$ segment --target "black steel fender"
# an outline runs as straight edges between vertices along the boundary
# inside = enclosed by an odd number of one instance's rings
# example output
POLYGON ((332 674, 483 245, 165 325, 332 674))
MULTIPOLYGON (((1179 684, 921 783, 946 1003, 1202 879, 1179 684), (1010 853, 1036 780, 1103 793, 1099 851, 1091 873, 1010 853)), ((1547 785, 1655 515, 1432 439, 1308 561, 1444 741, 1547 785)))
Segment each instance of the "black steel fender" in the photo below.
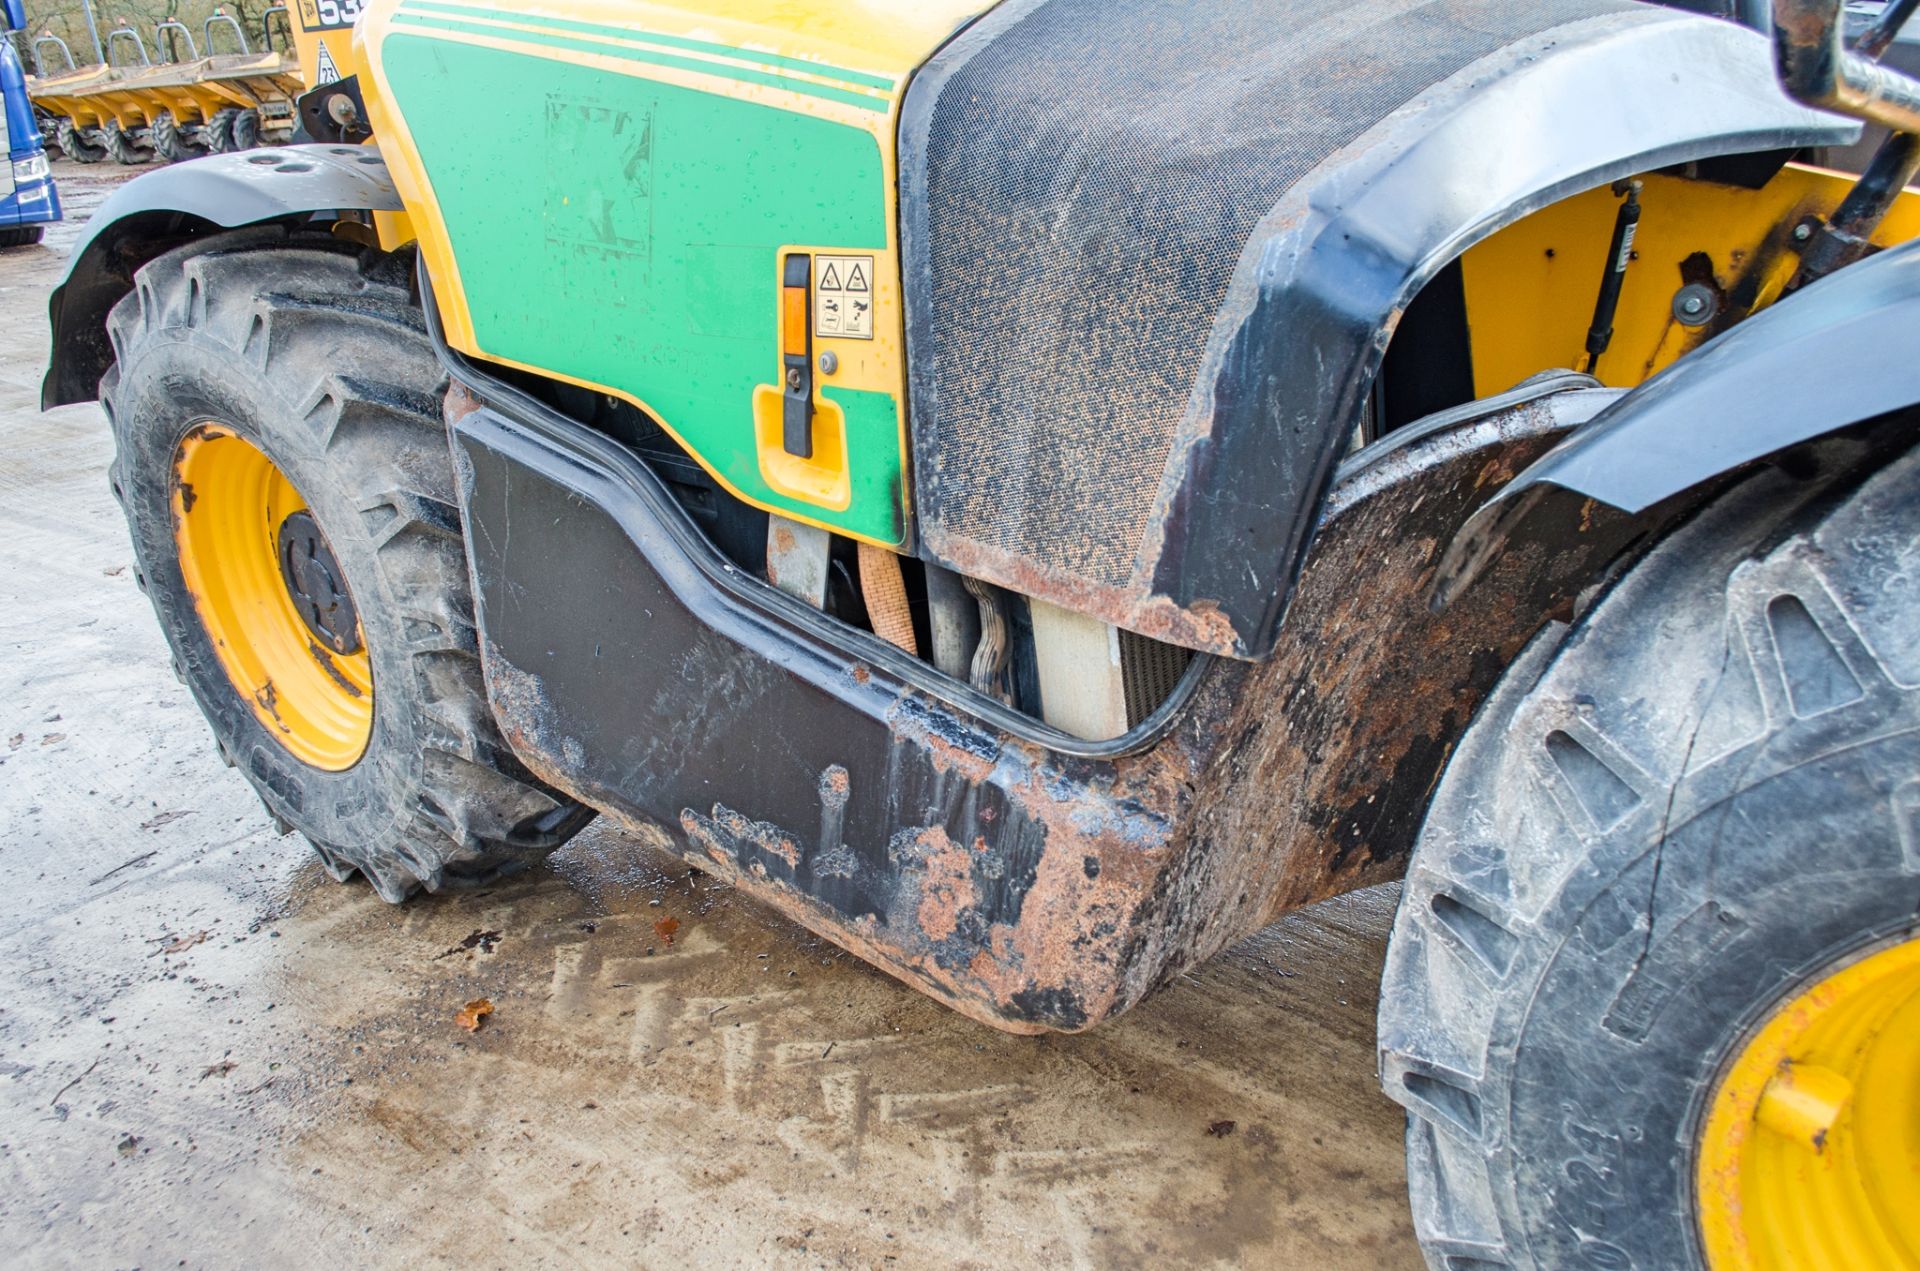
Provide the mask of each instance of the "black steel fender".
POLYGON ((1470 518, 1452 543, 1436 580, 1435 603, 1445 605, 1458 596, 1512 543, 1533 538, 1537 511, 1552 498, 1570 494, 1633 516, 1653 517, 1679 497, 1755 461, 1837 430, 1920 403, 1920 359, 1913 355, 1913 331, 1920 326, 1920 241, 1878 254, 1808 287, 1720 336, 1630 393, 1530 466, 1470 518))
MULTIPOLYGON (((1062 0, 1035 0, 996 8, 917 76, 902 116, 902 242, 905 249, 916 493, 926 553, 946 565, 1159 639, 1245 660, 1269 656, 1333 479, 1396 325, 1419 289, 1470 246, 1535 210, 1626 175, 1712 157, 1845 142, 1859 125, 1794 103, 1777 87, 1767 40, 1735 24, 1645 6, 1600 12, 1506 45, 1413 97, 1300 176, 1246 234, 1190 383, 1164 373, 1179 350, 1152 346, 1160 360, 1119 383, 1111 359, 1158 337, 1133 304, 1109 304, 1090 317, 1037 325, 1029 346, 1081 350, 1057 376, 1118 409, 1147 395, 1164 406, 1127 429, 1099 418, 1067 447, 1060 412, 1030 408, 1049 363, 1033 358, 983 361, 974 345, 957 342, 941 371, 942 323, 981 307, 971 294, 939 308, 931 198, 942 163, 926 141, 942 102, 959 111, 979 90, 973 63, 1028 26, 1039 31, 1062 0), (1120 518, 1111 473, 1150 470, 1156 494, 1120 518), (1053 454, 1044 489, 1016 487, 1012 453, 1030 466, 1053 454)), ((1018 251, 985 258, 980 295, 1008 293, 1032 253, 1053 250, 1133 266, 1126 236, 1067 224, 1034 232, 1018 251)), ((1089 182, 1140 147, 1162 145, 1153 129, 1126 127, 1109 139, 1113 155, 1086 159, 1089 182)), ((1118 40, 1090 83, 1107 92, 1135 46, 1118 40)), ((951 199, 977 198, 976 186, 946 176, 951 199)), ((1201 218, 1215 216, 1215 188, 1202 181, 1201 218)), ((1046 291, 1077 316, 1077 291, 1046 291)), ((1112 195, 1129 216, 1140 199, 1112 195)), ((1067 178, 1041 173, 1048 191, 1067 178)))
POLYGON ((113 355, 105 334, 105 319, 114 304, 131 290, 135 271, 158 254, 192 237, 212 231, 306 217, 319 212, 401 211, 404 207, 383 161, 374 146, 302 145, 207 157, 158 169, 122 186, 99 207, 76 246, 65 277, 49 299, 51 355, 42 395, 42 409, 93 399, 113 355))

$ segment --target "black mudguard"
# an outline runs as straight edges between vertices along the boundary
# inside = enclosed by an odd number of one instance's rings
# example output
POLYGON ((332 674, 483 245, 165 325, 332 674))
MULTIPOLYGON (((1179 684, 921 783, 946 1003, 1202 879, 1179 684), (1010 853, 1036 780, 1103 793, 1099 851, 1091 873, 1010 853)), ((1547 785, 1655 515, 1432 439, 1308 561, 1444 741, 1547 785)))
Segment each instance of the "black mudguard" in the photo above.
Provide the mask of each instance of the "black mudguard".
POLYGON ((50 298, 51 354, 42 396, 43 409, 96 398, 100 378, 114 358, 105 331, 107 313, 132 289, 134 273, 149 260, 188 239, 210 231, 307 217, 315 213, 402 211, 404 206, 377 150, 369 145, 303 145, 211 156, 159 169, 124 185, 101 205, 75 248, 67 274, 50 298))
POLYGON ((1626 175, 1713 156, 1846 141, 1858 126, 1793 103, 1776 86, 1766 39, 1731 23, 1611 0, 1386 0, 1365 4, 1271 0, 1196 6, 1180 0, 1008 0, 955 39, 914 79, 901 114, 901 197, 916 490, 924 551, 946 565, 1162 640, 1244 659, 1269 655, 1326 497, 1396 323, 1419 288, 1470 245, 1538 208, 1626 175))
POLYGON ((1542 509, 1552 501, 1588 499, 1655 527, 1664 509, 1679 510, 1685 495, 1762 458, 1828 434, 1920 403, 1920 359, 1913 356, 1914 331, 1920 328, 1920 241, 1889 250, 1847 268, 1754 316, 1640 386, 1530 466, 1471 518, 1451 545, 1436 584, 1435 602, 1451 603, 1513 543, 1535 539, 1542 509))

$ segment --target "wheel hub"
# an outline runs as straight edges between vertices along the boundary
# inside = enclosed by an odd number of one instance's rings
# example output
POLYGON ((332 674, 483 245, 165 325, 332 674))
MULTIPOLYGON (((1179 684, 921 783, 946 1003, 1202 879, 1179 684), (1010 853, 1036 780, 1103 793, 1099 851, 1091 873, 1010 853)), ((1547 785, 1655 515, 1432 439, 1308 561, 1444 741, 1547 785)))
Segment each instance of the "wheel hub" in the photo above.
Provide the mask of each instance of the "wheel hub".
POLYGON ((277 554, 283 579, 299 616, 314 637, 336 654, 347 655, 358 652, 361 646, 357 613, 342 580, 342 573, 330 547, 312 515, 304 509, 289 514, 279 526, 277 554))
POLYGON ((1920 1177, 1912 1165, 1920 1151, 1920 938, 1908 938, 1841 965, 1783 1004, 1747 1039, 1720 1080, 1703 1127, 1697 1165, 1697 1192, 1702 1241, 1710 1266, 1763 1269, 1826 1265, 1891 1267, 1920 1265, 1920 1177))
POLYGON ((300 492, 265 452, 227 427, 208 420, 189 429, 176 446, 173 506, 180 575, 227 682, 271 737, 296 759, 324 771, 343 771, 359 761, 372 735, 373 672, 346 574, 300 492))

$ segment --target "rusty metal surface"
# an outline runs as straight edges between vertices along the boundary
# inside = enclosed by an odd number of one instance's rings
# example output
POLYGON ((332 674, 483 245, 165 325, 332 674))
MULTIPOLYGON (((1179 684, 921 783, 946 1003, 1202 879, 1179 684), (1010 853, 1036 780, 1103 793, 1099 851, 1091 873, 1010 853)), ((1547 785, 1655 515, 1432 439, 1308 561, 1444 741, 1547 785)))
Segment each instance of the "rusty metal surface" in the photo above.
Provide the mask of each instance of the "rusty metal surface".
POLYGON ((1501 673, 1543 623, 1564 612, 1568 591, 1594 577, 1624 546, 1621 538, 1570 532, 1536 545, 1443 613, 1428 605, 1432 579, 1455 525, 1560 437, 1618 394, 1577 390, 1526 404, 1390 451, 1337 486, 1273 657, 1237 677, 1189 833, 1195 841, 1239 845, 1236 867, 1222 880, 1215 904, 1241 911, 1235 926, 1247 930, 1292 908, 1402 874, 1427 801, 1457 738, 1501 673))
POLYGON ((1844 0, 1773 0, 1773 38, 1780 81, 1792 95, 1809 104, 1906 132, 1920 132, 1920 83, 1871 57, 1848 49, 1845 38, 1844 0))
POLYGON ((1570 392, 1387 447, 1339 488, 1309 562, 1283 646, 1267 664, 1215 662, 1177 726, 1152 750, 1111 761, 1066 758, 997 731, 836 650, 830 639, 715 600, 615 482, 595 480, 580 454, 487 408, 468 413, 454 428, 490 691, 509 743, 537 774, 657 837, 671 834, 686 857, 959 1011, 1008 1031, 1083 1030, 1130 1007, 1167 978, 1290 908, 1399 873, 1426 793, 1481 696, 1541 622, 1556 583, 1589 576, 1619 543, 1572 540, 1511 557, 1465 604, 1435 615, 1426 600, 1438 554, 1467 513, 1608 395, 1570 392))

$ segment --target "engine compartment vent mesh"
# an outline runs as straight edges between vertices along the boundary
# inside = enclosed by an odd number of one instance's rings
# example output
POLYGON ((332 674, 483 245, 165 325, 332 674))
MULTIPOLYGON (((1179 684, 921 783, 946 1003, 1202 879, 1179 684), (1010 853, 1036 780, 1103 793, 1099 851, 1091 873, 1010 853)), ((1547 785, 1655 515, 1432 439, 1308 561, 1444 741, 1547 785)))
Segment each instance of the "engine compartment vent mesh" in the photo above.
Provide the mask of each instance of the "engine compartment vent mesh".
POLYGON ((1118 634, 1123 688, 1129 728, 1137 726, 1172 695, 1195 655, 1188 649, 1154 640, 1122 629, 1118 634))

